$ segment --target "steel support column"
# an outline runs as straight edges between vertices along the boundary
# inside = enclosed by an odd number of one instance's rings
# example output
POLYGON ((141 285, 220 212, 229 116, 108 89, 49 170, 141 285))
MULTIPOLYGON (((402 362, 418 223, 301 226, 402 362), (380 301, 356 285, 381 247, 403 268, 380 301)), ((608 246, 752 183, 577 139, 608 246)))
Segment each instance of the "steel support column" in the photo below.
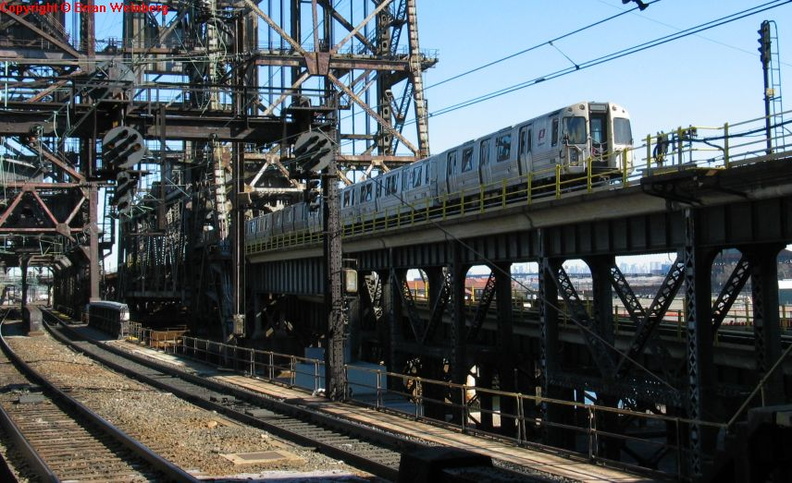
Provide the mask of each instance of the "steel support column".
POLYGON ((704 470, 704 456, 711 453, 714 446, 714 434, 698 422, 706 419, 711 412, 714 401, 712 389, 714 378, 711 295, 711 267, 715 253, 699 245, 699 224, 697 212, 688 207, 685 211, 685 244, 683 256, 684 263, 687 349, 687 409, 689 419, 693 420, 688 429, 688 475, 694 479, 700 478, 704 470))
MULTIPOLYGON (((779 308, 777 254, 785 247, 783 245, 769 244, 751 248, 746 253, 750 260, 754 329, 754 337, 757 361, 757 375, 760 380, 767 375, 768 370, 775 364, 781 355, 781 333, 779 308)), ((771 405, 784 403, 783 376, 782 371, 775 371, 769 378, 763 394, 764 398, 762 405, 771 405)))
MULTIPOLYGON (((515 375, 517 359, 515 353, 513 341, 514 334, 512 292, 511 263, 499 263, 491 267, 495 278, 495 286, 497 306, 498 324, 497 330, 498 368, 500 389, 507 392, 516 391, 515 375)), ((511 398, 501 398, 500 402, 501 418, 501 432, 508 436, 516 436, 517 427, 515 418, 504 417, 505 414, 517 414, 515 401, 511 398)))
MULTIPOLYGON (((593 290, 593 315, 602 343, 615 351, 615 328, 613 310, 613 289, 614 283, 612 276, 616 265, 614 256, 609 255, 594 257, 590 257, 585 260, 591 271, 593 290)), ((598 446, 592 449, 600 455, 613 460, 619 460, 623 439, 603 436, 598 438, 598 446)), ((624 430, 621 426, 618 415, 611 412, 600 412, 596 421, 597 429, 607 434, 622 434, 624 430)), ((618 407, 619 397, 613 394, 597 394, 597 404, 612 407, 618 407)), ((614 367, 614 373, 604 374, 604 381, 605 385, 617 378, 617 371, 614 367)))
MULTIPOLYGON (((469 369, 465 347, 465 276, 468 268, 461 262, 461 246, 455 242, 450 242, 449 251, 451 255, 451 264, 447 267, 448 273, 447 281, 450 285, 450 298, 447 305, 451 316, 450 334, 451 350, 451 365, 452 383, 465 383, 469 369)), ((459 400, 459 395, 452 395, 452 403, 461 408, 465 401, 459 400)), ((463 415, 456 412, 453 417, 454 421, 458 422, 462 420, 463 415)))
POLYGON ((382 307, 389 328, 388 347, 388 365, 392 371, 400 371, 405 365, 406 360, 399 348, 404 340, 402 333, 401 321, 402 317, 401 290, 402 281, 406 273, 406 270, 393 268, 393 252, 391 249, 389 255, 391 268, 388 277, 382 281, 382 307))
MULTIPOLYGON (((605 256, 585 258, 585 260, 591 271, 593 290, 593 318, 601 343, 610 349, 614 349, 615 339, 613 313, 613 293, 610 274, 612 268, 615 264, 615 257, 610 255, 605 256)), ((611 379, 615 377, 615 373, 603 374, 606 379, 611 379)))
POLYGON ((89 301, 101 300, 100 287, 100 264, 103 262, 100 256, 99 245, 98 206, 98 192, 96 183, 90 183, 88 188, 89 208, 89 221, 88 225, 89 229, 88 249, 87 253, 90 277, 89 285, 89 301))
POLYGON ((452 297, 451 273, 446 267, 429 267, 424 269, 428 279, 428 299, 431 310, 428 321, 426 323, 426 333, 422 335, 422 343, 431 343, 432 337, 437 329, 437 326, 441 324, 447 308, 452 297))
MULTIPOLYGON (((558 298, 559 294, 554 267, 560 265, 560 261, 551 259, 546 256, 545 233, 541 229, 539 233, 541 255, 539 262, 538 284, 540 335, 540 380, 543 397, 560 399, 564 397, 564 389, 553 381, 561 373, 561 364, 559 330, 559 311, 558 298)), ((564 423, 568 417, 567 411, 557 405, 542 402, 541 409, 544 443, 561 447, 568 447, 572 444, 566 432, 557 428, 557 424, 564 423)))

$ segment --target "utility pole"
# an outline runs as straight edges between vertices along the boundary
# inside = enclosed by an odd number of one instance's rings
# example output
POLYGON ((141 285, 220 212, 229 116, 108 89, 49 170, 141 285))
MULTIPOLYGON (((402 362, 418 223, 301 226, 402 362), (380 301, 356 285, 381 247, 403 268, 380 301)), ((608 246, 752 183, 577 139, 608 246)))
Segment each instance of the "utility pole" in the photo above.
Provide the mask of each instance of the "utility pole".
POLYGON ((770 80, 771 44, 770 22, 766 20, 762 22, 759 32, 759 46, 760 58, 763 69, 764 97, 765 117, 766 145, 766 154, 772 154, 772 139, 771 116, 771 100, 774 95, 770 80))

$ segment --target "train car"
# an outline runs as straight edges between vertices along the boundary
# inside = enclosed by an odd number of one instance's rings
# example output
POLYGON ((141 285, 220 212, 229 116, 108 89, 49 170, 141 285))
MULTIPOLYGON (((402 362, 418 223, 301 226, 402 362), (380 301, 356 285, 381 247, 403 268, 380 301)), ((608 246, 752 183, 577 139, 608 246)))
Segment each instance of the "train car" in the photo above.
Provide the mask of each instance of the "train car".
POLYGON ((111 301, 94 301, 87 304, 86 310, 89 326, 106 333, 119 339, 126 337, 129 332, 130 311, 127 305, 123 303, 111 301))
MULTIPOLYGON (((629 112, 613 102, 580 102, 486 135, 415 163, 386 172, 377 177, 342 189, 340 193, 342 219, 345 226, 379 217, 390 217, 480 192, 508 190, 527 183, 551 183, 560 177, 567 188, 588 183, 588 175, 601 179, 619 177, 633 170, 632 136, 629 112)), ((308 211, 299 203, 281 213, 275 213, 268 222, 256 221, 251 230, 265 231, 265 237, 307 227, 313 231, 321 226, 321 212, 317 219, 307 219, 308 211), (301 216, 308 222, 296 221, 295 216, 301 216)))
POLYGON ((629 113, 622 107, 612 102, 581 102, 481 137, 440 154, 438 161, 446 167, 437 171, 438 195, 450 197, 465 195, 475 191, 508 188, 526 181, 529 174, 534 182, 553 179, 560 175, 564 179, 579 178, 582 185, 590 163, 592 176, 612 177, 621 174, 620 169, 632 170, 632 136, 629 113))

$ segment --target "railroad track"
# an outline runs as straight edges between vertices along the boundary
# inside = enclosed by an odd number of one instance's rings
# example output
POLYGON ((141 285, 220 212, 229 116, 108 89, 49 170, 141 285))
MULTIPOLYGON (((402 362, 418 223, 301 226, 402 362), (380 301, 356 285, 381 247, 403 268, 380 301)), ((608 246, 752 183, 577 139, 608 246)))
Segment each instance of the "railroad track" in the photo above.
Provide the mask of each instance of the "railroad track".
POLYGON ((114 351, 106 345, 97 345, 82 338, 73 328, 63 325, 48 325, 48 329, 54 337, 114 370, 164 391, 168 391, 200 407, 217 412, 230 419, 268 431, 274 435, 301 445, 316 448, 329 456, 339 459, 370 473, 391 480, 396 480, 402 451, 417 448, 421 445, 390 436, 376 436, 369 427, 356 430, 337 421, 333 425, 317 413, 304 419, 297 419, 294 408, 289 409, 274 401, 267 401, 252 394, 231 393, 233 389, 210 384, 205 380, 171 372, 148 361, 130 359, 127 353, 114 351))
MULTIPOLYGON (((402 453, 429 447, 427 443, 387 432, 323 413, 310 408, 268 398, 245 389, 224 384, 184 372, 131 354, 106 344, 97 344, 85 339, 85 331, 61 323, 55 315, 49 314, 46 319, 59 324, 44 324, 55 338, 116 371, 184 399, 202 408, 214 411, 228 418, 269 432, 274 435, 301 445, 316 448, 323 453, 372 474, 392 481, 397 479, 402 453)), ((525 475, 499 469, 492 469, 502 477, 495 480, 535 481, 525 475)))
POLYGON ((160 458, 63 392, 52 386, 16 356, 7 344, 5 338, 0 334, 0 382, 0 421, 17 449, 24 454, 29 469, 38 481, 123 481, 127 482, 167 480, 176 481, 196 481, 193 477, 160 458))

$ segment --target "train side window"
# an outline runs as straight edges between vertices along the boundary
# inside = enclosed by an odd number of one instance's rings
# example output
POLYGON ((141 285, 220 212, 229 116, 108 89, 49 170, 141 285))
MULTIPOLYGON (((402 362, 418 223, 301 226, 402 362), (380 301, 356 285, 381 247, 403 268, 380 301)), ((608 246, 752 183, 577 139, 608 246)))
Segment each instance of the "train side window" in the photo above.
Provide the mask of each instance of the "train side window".
POLYGON ((447 173, 449 176, 454 174, 456 170, 457 158, 457 151, 452 152, 448 153, 447 160, 447 173))
POLYGON ((412 187, 420 187, 422 183, 422 168, 421 166, 417 166, 413 168, 412 175, 412 187))
POLYGON ((525 154, 531 152, 531 141, 532 129, 529 127, 524 127, 520 129, 519 140, 519 155, 525 154))
POLYGON ((507 133, 498 137, 496 140, 497 158, 498 162, 510 159, 511 147, 511 133, 507 133))
POLYGON ((349 191, 345 191, 343 194, 342 203, 342 207, 346 208, 350 206, 351 199, 349 191))
POLYGON ((479 165, 480 167, 488 164, 489 160, 489 155, 490 139, 483 139, 480 144, 479 165))
POLYGON ((473 158, 473 147, 468 147, 463 150, 462 157, 462 172, 466 172, 471 170, 473 166, 472 158, 473 158))
POLYGON ((559 132, 559 122, 558 118, 554 118, 552 121, 551 144, 553 147, 557 146, 558 142, 559 132))

